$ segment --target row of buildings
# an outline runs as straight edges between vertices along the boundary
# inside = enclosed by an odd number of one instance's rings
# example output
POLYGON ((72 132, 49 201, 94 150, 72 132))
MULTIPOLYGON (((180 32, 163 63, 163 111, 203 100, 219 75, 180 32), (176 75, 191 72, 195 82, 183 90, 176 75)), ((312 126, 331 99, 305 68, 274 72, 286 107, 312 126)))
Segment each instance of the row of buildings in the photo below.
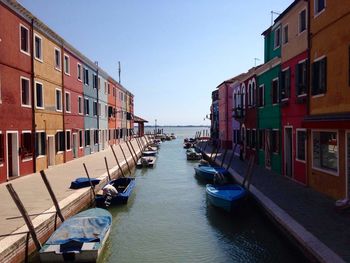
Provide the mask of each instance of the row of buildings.
POLYGON ((133 127, 134 96, 94 62, 87 58, 17 2, 8 0, 0 0, 0 183, 14 178, 41 170, 53 165, 63 163, 79 157, 103 150, 109 145, 117 143, 121 139, 131 135, 133 127))
POLYGON ((251 68, 246 72, 222 82, 212 93, 211 120, 212 137, 223 147, 230 148, 237 144, 236 150, 246 159, 254 155, 257 164, 335 198, 349 198, 350 186, 350 32, 348 28, 350 21, 350 1, 310 0, 296 0, 274 20, 273 25, 263 32, 264 42, 264 64, 251 68))

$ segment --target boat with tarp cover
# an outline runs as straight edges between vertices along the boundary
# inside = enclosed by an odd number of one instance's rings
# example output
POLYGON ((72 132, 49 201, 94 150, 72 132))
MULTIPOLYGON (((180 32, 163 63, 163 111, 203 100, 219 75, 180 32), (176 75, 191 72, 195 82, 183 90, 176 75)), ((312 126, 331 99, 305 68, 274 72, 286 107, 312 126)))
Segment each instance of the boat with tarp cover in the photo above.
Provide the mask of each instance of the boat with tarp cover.
POLYGON ((79 213, 76 215, 64 221, 61 225, 51 236, 46 242, 39 252, 41 262, 96 262, 100 254, 104 244, 108 238, 112 222, 112 215, 107 210, 99 208, 92 208, 79 213))

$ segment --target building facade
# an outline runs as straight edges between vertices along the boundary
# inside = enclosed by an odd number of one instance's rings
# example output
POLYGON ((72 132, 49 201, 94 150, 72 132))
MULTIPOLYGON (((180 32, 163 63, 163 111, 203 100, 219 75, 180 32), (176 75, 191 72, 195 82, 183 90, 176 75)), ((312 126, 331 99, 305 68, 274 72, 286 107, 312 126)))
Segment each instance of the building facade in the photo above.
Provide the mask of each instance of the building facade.
POLYGON ((218 100, 219 114, 219 139, 220 147, 227 149, 231 149, 232 145, 232 128, 231 130, 232 124, 232 84, 233 80, 226 80, 217 87, 218 91, 218 96, 219 96, 218 100))

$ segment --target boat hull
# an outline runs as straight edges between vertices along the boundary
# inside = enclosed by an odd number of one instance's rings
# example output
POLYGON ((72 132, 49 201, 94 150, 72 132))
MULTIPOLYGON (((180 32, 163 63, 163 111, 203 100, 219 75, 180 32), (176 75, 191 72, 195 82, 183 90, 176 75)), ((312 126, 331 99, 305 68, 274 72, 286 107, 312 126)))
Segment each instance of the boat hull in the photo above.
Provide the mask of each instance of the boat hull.
POLYGON ((199 165, 198 167, 194 167, 197 178, 207 181, 213 181, 214 179, 214 175, 217 173, 222 173, 226 174, 227 172, 227 170, 223 168, 204 165, 199 165))
POLYGON ((242 186, 238 185, 228 185, 220 186, 208 184, 206 187, 206 192, 207 198, 210 204, 214 206, 222 209, 228 212, 231 212, 234 208, 238 206, 241 201, 246 195, 246 191, 242 186))

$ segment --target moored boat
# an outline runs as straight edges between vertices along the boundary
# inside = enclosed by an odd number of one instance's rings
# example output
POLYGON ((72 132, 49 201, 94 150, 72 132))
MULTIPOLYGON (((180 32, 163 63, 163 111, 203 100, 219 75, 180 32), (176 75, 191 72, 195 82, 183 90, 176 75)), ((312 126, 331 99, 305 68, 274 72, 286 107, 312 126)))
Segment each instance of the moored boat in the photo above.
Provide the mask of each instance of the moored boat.
POLYGON ((93 208, 84 211, 64 221, 61 225, 50 237, 43 246, 39 252, 41 262, 96 262, 102 250, 104 244, 108 237, 112 222, 112 215, 107 210, 99 208, 93 208))
POLYGON ((135 167, 140 168, 145 168, 154 167, 155 161, 156 161, 156 157, 152 156, 143 156, 145 157, 141 157, 137 162, 137 166, 135 167))
POLYGON ((96 203, 96 206, 101 207, 107 207, 111 205, 123 204, 127 203, 128 199, 130 196, 136 184, 135 179, 136 178, 126 177, 120 177, 122 178, 115 179, 108 182, 99 193, 98 192, 95 199, 96 203))
POLYGON ((220 173, 225 175, 229 172, 227 170, 223 168, 218 166, 203 165, 199 165, 196 167, 194 167, 197 178, 202 180, 209 181, 213 181, 214 179, 215 174, 220 173))
POLYGON ((200 160, 202 159, 202 155, 201 153, 196 151, 194 148, 189 148, 191 149, 187 149, 186 152, 187 160, 200 160))
POLYGON ((247 193, 246 189, 241 186, 237 184, 229 185, 217 185, 207 184, 206 187, 206 193, 208 201, 212 204, 212 205, 225 210, 229 212, 236 206, 239 204, 240 200, 241 200, 245 197, 247 193))
POLYGON ((144 150, 146 151, 142 151, 142 156, 156 156, 157 152, 158 151, 150 150, 144 150))

